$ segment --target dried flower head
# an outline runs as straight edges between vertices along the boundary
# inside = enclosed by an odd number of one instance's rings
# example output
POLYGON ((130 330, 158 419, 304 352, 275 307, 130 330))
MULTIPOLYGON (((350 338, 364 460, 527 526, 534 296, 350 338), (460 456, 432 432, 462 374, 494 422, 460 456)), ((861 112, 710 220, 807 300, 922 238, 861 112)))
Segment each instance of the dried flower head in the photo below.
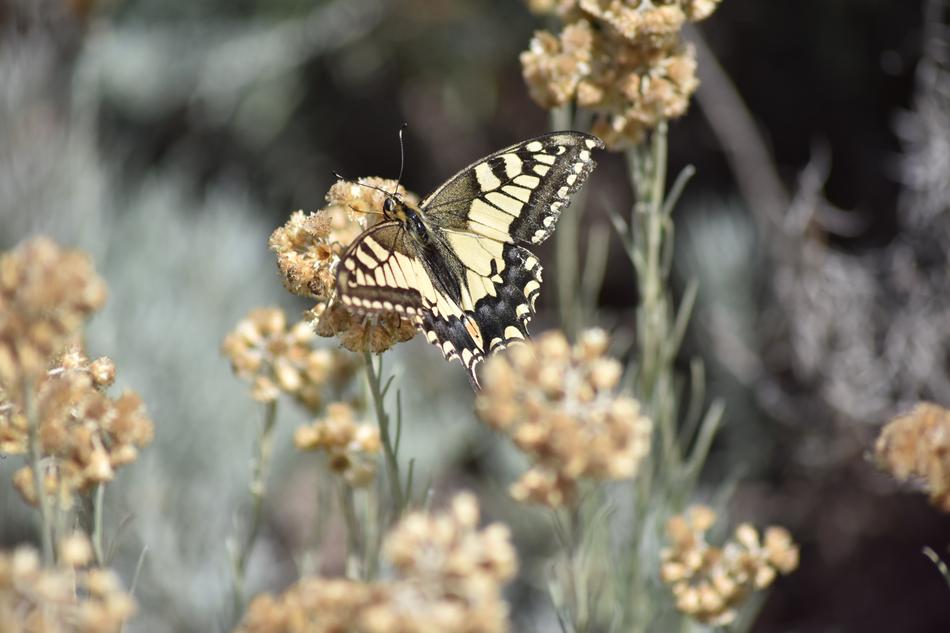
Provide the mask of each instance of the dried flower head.
POLYGON ((483 373, 483 388, 476 401, 477 412, 487 423, 510 436, 518 447, 533 458, 535 465, 511 488, 514 497, 557 507, 572 500, 577 482, 581 478, 604 480, 621 479, 635 476, 641 462, 650 449, 652 422, 642 414, 637 400, 616 392, 622 373, 621 363, 605 355, 609 337, 600 329, 585 331, 573 348, 559 331, 546 333, 527 345, 520 345, 489 359, 483 373))
POLYGON ((280 596, 260 596, 252 602, 237 633, 296 633, 304 630, 314 633, 425 633, 440 631, 464 633, 504 633, 509 630, 506 605, 501 596, 501 586, 515 574, 516 559, 507 529, 497 524, 478 530, 479 508, 473 496, 461 495, 452 500, 449 512, 433 516, 420 513, 407 515, 387 536, 383 553, 394 569, 395 577, 387 582, 364 583, 356 581, 307 578, 298 582, 280 596))
POLYGON ((389 312, 376 315, 363 316, 352 313, 341 303, 335 300, 328 303, 320 303, 307 313, 317 334, 324 337, 337 336, 345 349, 355 352, 368 351, 372 353, 382 353, 398 343, 410 340, 418 333, 416 326, 396 312, 389 312))
POLYGON ((931 503, 944 512, 950 512, 950 411, 936 404, 923 402, 919 404, 908 414, 895 418, 882 429, 875 446, 875 455, 879 465, 901 481, 918 479, 929 494, 931 503))
POLYGON ((411 339, 416 333, 416 327, 397 313, 366 316, 352 314, 336 300, 336 268, 342 255, 353 240, 381 216, 386 191, 393 191, 403 199, 416 204, 419 198, 391 180, 372 177, 360 179, 356 182, 337 181, 325 196, 329 206, 306 216, 302 211, 295 212, 284 226, 275 230, 270 239, 270 248, 276 253, 278 265, 288 290, 299 295, 316 299, 319 303, 310 312, 314 329, 321 337, 339 337, 344 347, 352 351, 382 352, 399 342, 411 339))
MULTIPOLYGON (((153 440, 153 425, 137 393, 127 391, 112 399, 104 390, 114 380, 115 372, 112 362, 104 357, 91 362, 76 348, 67 352, 36 388, 35 411, 40 452, 42 456, 42 477, 45 494, 58 496, 62 505, 69 507, 75 492, 84 491, 97 484, 112 481, 117 468, 135 461, 139 451, 153 440)), ((0 448, 5 452, 23 454, 26 450, 26 413, 15 407, 6 419, 0 416, 0 448)), ((38 498, 31 469, 25 466, 14 474, 14 484, 27 502, 36 505, 38 498)))
POLYGON ((591 132, 603 139, 609 148, 618 149, 639 143, 647 132, 663 121, 681 116, 686 112, 690 97, 697 87, 695 54, 691 47, 683 43, 680 32, 685 22, 705 19, 717 5, 717 0, 678 0, 664 3, 633 0, 578 0, 557 2, 555 10, 566 24, 558 36, 546 31, 538 31, 521 57, 524 77, 532 97, 541 107, 554 108, 572 101, 596 114, 591 132))
POLYGON ((252 383, 251 395, 254 399, 263 402, 274 402, 282 391, 291 396, 311 411, 319 410, 325 401, 327 390, 336 395, 349 383, 359 367, 359 360, 352 355, 338 350, 321 349, 313 347, 315 335, 308 322, 302 321, 289 327, 284 312, 278 308, 254 308, 225 338, 222 344, 222 351, 229 359, 236 374, 252 383))
POLYGON ((716 521, 716 514, 707 506, 693 506, 683 515, 674 516, 667 524, 667 535, 670 545, 661 551, 662 562, 660 572, 661 579, 669 586, 675 598, 677 609, 703 623, 722 626, 734 621, 738 609, 753 591, 765 588, 773 582, 778 573, 787 574, 797 568, 799 560, 799 550, 786 529, 779 527, 768 527, 762 541, 757 531, 749 524, 741 524, 736 530, 733 538, 722 547, 714 547, 707 542, 706 535, 716 521))
POLYGON ((299 427, 294 432, 294 444, 301 451, 325 451, 328 456, 330 469, 344 477, 351 485, 359 487, 370 484, 375 478, 378 457, 381 447, 379 431, 376 426, 357 422, 353 407, 345 403, 333 403, 327 406, 325 417, 314 421, 311 425, 299 427))
POLYGON ((95 272, 88 257, 80 251, 63 249, 46 237, 36 237, 22 243, 14 250, 0 255, 0 384, 6 387, 7 397, 15 401, 23 397, 19 391, 23 380, 34 382, 39 381, 49 367, 51 359, 62 351, 75 338, 86 319, 104 304, 106 297, 106 285, 95 272))
POLYGON ((131 596, 122 590, 120 581, 111 570, 85 567, 91 559, 88 540, 82 535, 72 535, 59 545, 65 555, 60 565, 52 568, 41 567, 39 554, 32 548, 23 546, 12 551, 0 551, 0 622, 6 631, 73 633, 117 633, 135 612, 135 605, 131 596))

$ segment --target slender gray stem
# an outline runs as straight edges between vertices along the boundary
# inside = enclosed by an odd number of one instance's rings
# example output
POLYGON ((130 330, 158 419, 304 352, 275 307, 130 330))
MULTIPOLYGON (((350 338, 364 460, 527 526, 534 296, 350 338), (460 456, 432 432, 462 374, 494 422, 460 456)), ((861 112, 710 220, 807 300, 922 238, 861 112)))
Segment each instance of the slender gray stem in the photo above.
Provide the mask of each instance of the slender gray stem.
POLYGON ((273 446, 273 432, 276 420, 277 400, 266 403, 264 419, 255 445, 256 451, 250 488, 253 504, 250 527, 247 537, 234 559, 234 588, 235 600, 238 614, 242 613, 245 602, 244 595, 244 588, 247 563, 259 532, 263 516, 263 503, 267 478, 273 446))
POLYGON ((35 491, 40 511, 40 532, 44 563, 48 566, 54 562, 54 556, 52 540, 51 506, 45 490, 45 483, 42 468, 42 457, 39 439, 39 424, 38 413, 32 391, 32 382, 25 377, 22 382, 22 400, 24 404, 28 426, 28 462, 32 472, 35 491))
POLYGON ((101 483, 97 485, 94 499, 93 514, 94 518, 93 520, 92 543, 96 560, 99 565, 104 565, 103 550, 102 544, 103 538, 103 511, 105 484, 101 483))
POLYGON ((379 371, 374 366, 372 355, 368 351, 364 353, 364 363, 366 368, 367 378, 380 432, 380 436, 383 447, 387 471, 387 477, 394 507, 392 521, 400 516, 405 506, 405 497, 400 481, 397 457, 392 439, 390 435, 390 419, 384 407, 381 377, 381 362, 379 371))

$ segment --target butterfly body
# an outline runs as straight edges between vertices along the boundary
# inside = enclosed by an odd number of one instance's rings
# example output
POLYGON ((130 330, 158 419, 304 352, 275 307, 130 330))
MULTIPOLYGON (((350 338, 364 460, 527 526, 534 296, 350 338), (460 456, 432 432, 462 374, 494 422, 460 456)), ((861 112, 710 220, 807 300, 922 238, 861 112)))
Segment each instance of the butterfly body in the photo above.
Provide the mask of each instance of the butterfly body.
POLYGON ((469 372, 472 383, 477 387, 476 366, 485 356, 527 336, 527 324, 533 314, 541 282, 541 265, 527 247, 544 241, 553 230, 558 216, 595 166, 590 151, 604 146, 596 137, 566 130, 530 139, 496 152, 466 167, 415 206, 395 196, 387 196, 383 210, 384 220, 363 232, 344 253, 337 270, 337 286, 343 303, 357 313, 370 314, 394 311, 413 321, 449 360, 458 358, 469 372))

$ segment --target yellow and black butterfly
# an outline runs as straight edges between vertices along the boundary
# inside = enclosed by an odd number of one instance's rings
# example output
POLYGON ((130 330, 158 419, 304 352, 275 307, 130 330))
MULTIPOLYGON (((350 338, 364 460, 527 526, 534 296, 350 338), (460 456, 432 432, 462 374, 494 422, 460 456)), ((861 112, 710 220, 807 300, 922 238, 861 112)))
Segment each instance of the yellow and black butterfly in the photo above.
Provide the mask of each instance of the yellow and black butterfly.
POLYGON ((541 265, 525 245, 540 244, 552 233, 558 216, 595 167, 591 152, 604 146, 600 138, 573 131, 561 131, 529 139, 496 152, 464 168, 425 198, 417 207, 395 195, 387 194, 383 208, 384 220, 363 232, 343 254, 337 269, 337 286, 340 299, 350 310, 367 315, 394 311, 413 321, 442 352, 447 360, 458 358, 468 370, 473 387, 479 387, 475 367, 488 354, 501 349, 513 341, 525 339, 541 283, 541 265))

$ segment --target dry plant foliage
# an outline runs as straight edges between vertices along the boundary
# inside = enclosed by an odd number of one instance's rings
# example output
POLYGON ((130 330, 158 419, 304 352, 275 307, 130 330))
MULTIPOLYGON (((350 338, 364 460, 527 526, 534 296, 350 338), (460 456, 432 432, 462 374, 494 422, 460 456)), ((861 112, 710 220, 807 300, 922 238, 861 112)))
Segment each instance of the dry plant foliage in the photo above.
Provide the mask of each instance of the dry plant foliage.
POLYGON ((745 522, 736 528, 733 538, 721 547, 714 547, 707 542, 706 535, 716 521, 716 514, 707 506, 692 506, 685 514, 672 517, 667 523, 666 532, 670 545, 662 550, 661 578, 670 588, 675 598, 677 609, 705 624, 724 626, 735 620, 738 609, 753 591, 763 589, 772 583, 778 573, 787 574, 797 568, 799 560, 799 550, 786 529, 774 526, 767 528, 762 539, 755 528, 745 522))
POLYGON ((23 242, 12 251, 0 254, 0 385, 7 388, 7 397, 22 407, 23 384, 41 380, 49 367, 50 361, 75 339, 86 319, 104 304, 107 294, 105 283, 95 272, 88 257, 78 250, 63 249, 46 237, 36 237, 23 242))
POLYGON ((929 495, 931 503, 944 512, 950 512, 950 411, 938 405, 924 402, 919 404, 908 414, 896 417, 883 428, 876 442, 875 455, 879 465, 901 481, 913 479, 920 481, 929 495))
MULTIPOLYGON (((42 464, 43 486, 47 495, 56 496, 61 506, 67 508, 72 505, 74 494, 114 479, 116 468, 135 462, 139 449, 151 443, 154 434, 153 425, 139 396, 130 390, 113 399, 104 392, 114 379, 115 369, 108 357, 90 361, 76 348, 70 349, 39 384, 35 396, 35 411, 42 464)), ((22 410, 13 410, 6 424, 0 415, 0 451, 25 454, 27 446, 28 419, 22 410)), ((32 469, 25 465, 14 474, 14 484, 27 502, 34 505, 38 503, 32 469)))
POLYGON ((422 513, 409 514, 387 535, 383 547, 384 558, 393 568, 394 580, 376 582, 305 577, 279 596, 263 595, 254 599, 237 633, 426 633, 440 631, 463 633, 502 633, 509 630, 507 605, 501 598, 501 587, 516 573, 517 561, 507 528, 497 523, 478 530, 479 508, 473 495, 461 494, 454 498, 447 512, 432 516, 422 513))
POLYGON ((92 559, 92 548, 84 535, 76 534, 61 540, 59 547, 59 564, 54 567, 42 567, 39 552, 28 546, 22 546, 12 551, 0 551, 0 628, 6 633, 118 633, 135 612, 135 604, 131 596, 122 589, 119 579, 111 570, 88 566, 92 559))
POLYGON ((483 375, 483 388, 476 400, 477 413, 490 425, 510 436, 519 449, 531 457, 536 464, 510 488, 515 499, 557 507, 573 501, 579 479, 612 480, 634 477, 651 444, 652 422, 642 414, 638 400, 615 392, 623 372, 621 362, 605 356, 609 340, 604 330, 592 329, 582 333, 573 348, 561 332, 549 332, 524 345, 519 345, 487 361, 483 375))
POLYGON ((687 111, 689 99, 698 86, 695 54, 692 47, 682 41, 680 31, 687 21, 696 21, 709 17, 719 0, 678 0, 662 2, 642 0, 532 0, 529 6, 536 12, 557 14, 566 25, 558 35, 545 30, 536 32, 528 50, 521 54, 523 74, 531 96, 542 107, 550 109, 572 102, 595 113, 592 131, 612 149, 620 149, 638 144, 646 132, 664 121, 682 116, 687 111))
POLYGON ((309 313, 315 331, 322 337, 338 337, 345 348, 354 352, 365 351, 381 353, 397 343, 411 339, 416 334, 416 327, 395 312, 369 316, 351 314, 335 297, 336 283, 336 268, 344 251, 359 234, 374 223, 372 219, 382 216, 384 193, 369 186, 394 192, 403 199, 417 204, 419 199, 392 180, 371 177, 361 179, 357 182, 339 181, 332 186, 326 196, 328 206, 306 216, 301 210, 294 213, 285 225, 275 230, 270 239, 270 248, 276 253, 278 266, 287 289, 295 294, 317 300, 317 304, 309 313))
POLYGON ((301 321, 289 327, 285 313, 279 308, 255 308, 226 336, 222 344, 222 351, 229 359, 236 374, 252 383, 251 397, 260 402, 274 402, 283 391, 312 412, 320 411, 327 398, 327 392, 337 394, 348 384, 359 368, 359 360, 351 354, 337 350, 320 349, 313 346, 316 337, 309 322, 301 321))
POLYGON ((332 403, 327 406, 325 417, 316 420, 310 425, 298 427, 294 433, 294 444, 301 451, 323 451, 327 453, 330 469, 344 478, 351 486, 358 487, 368 486, 375 480, 377 460, 382 448, 378 427, 358 422, 352 406, 345 403, 332 403))
MULTIPOLYGON (((95 273, 87 256, 78 251, 63 249, 45 237, 29 239, 14 250, 0 256, 0 454, 28 454, 30 426, 34 424, 39 451, 42 486, 46 494, 56 496, 61 507, 70 508, 75 493, 112 480, 117 468, 135 461, 139 449, 151 443, 154 428, 137 394, 128 390, 115 399, 105 393, 115 378, 115 365, 106 357, 89 361, 77 344, 85 320, 105 302, 106 284, 95 273)), ((34 506, 39 500, 32 468, 26 465, 14 474, 14 484, 25 499, 34 506)))

